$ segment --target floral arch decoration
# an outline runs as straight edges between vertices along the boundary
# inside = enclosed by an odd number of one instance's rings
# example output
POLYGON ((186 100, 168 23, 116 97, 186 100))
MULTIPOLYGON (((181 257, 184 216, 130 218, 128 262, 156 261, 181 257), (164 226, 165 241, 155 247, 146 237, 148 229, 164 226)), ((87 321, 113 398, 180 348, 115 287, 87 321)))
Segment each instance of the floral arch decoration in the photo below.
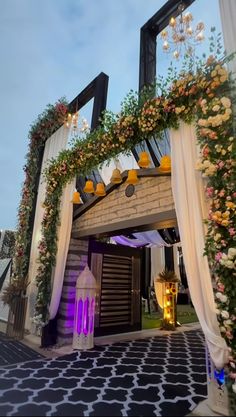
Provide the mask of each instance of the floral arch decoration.
MULTIPOLYGON (((42 225, 42 239, 39 245, 39 267, 36 279, 38 288, 34 321, 43 326, 49 321, 48 309, 51 297, 51 273, 55 262, 57 247, 57 229, 60 215, 59 211, 61 194, 65 185, 78 174, 83 175, 89 174, 93 168, 122 152, 130 152, 135 145, 154 136, 160 138, 164 129, 177 128, 180 121, 196 124, 196 131, 201 150, 201 157, 198 163, 198 168, 207 179, 206 195, 211 199, 209 214, 207 221, 208 229, 206 237, 205 254, 208 258, 211 270, 215 277, 217 314, 221 332, 230 350, 229 372, 231 389, 236 393, 236 247, 235 212, 236 205, 235 178, 235 140, 232 108, 234 101, 233 95, 234 87, 224 64, 233 57, 222 56, 220 60, 211 55, 193 71, 190 66, 178 75, 168 75, 166 83, 161 80, 156 86, 159 95, 153 98, 151 89, 147 89, 141 96, 131 92, 124 101, 119 116, 106 111, 99 128, 87 134, 83 140, 77 138, 70 149, 61 151, 57 159, 52 160, 45 172, 46 184, 45 210, 42 225)), ((26 169, 26 180, 23 187, 22 201, 19 210, 19 222, 16 243, 16 255, 14 281, 24 279, 25 272, 23 266, 27 261, 24 255, 24 239, 28 239, 27 233, 29 204, 26 200, 31 191, 30 164, 34 159, 31 148, 26 169)), ((67 104, 61 100, 54 108, 54 124, 62 125, 62 118, 67 114, 67 104)), ((32 145, 38 140, 37 147, 41 144, 41 137, 35 139, 32 131, 31 138, 32 145)), ((50 137, 50 129, 43 129, 41 119, 42 138, 45 133, 50 137)))

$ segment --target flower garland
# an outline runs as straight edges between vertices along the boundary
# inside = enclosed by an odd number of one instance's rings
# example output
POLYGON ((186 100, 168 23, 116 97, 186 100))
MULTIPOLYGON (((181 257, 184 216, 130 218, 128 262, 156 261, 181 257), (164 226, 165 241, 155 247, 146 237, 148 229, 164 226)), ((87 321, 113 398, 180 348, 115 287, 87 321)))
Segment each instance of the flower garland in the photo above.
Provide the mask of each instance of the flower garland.
POLYGON ((47 138, 49 138, 63 123, 68 110, 67 109, 67 104, 64 98, 63 98, 53 105, 48 105, 45 111, 40 115, 32 126, 29 132, 29 141, 28 152, 26 156, 26 163, 24 167, 25 177, 22 189, 22 195, 18 210, 18 224, 16 236, 15 250, 15 254, 13 262, 13 279, 15 282, 27 279, 32 233, 30 222, 37 192, 36 185, 36 180, 40 173, 39 171, 40 165, 41 150, 47 138))

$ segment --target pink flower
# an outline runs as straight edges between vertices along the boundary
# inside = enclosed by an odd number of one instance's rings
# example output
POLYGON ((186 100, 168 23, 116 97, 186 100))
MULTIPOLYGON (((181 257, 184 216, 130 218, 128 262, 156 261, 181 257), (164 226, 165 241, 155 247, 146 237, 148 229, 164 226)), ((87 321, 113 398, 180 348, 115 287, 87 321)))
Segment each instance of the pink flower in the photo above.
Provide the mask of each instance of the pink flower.
POLYGON ((217 285, 217 289, 221 292, 224 292, 225 287, 224 284, 220 283, 217 285))
POLYGON ((219 262, 221 259, 223 254, 221 253, 223 252, 218 252, 215 256, 215 260, 219 262))
POLYGON ((213 196, 214 188, 212 187, 207 187, 206 189, 206 193, 208 197, 212 197, 213 196))
POLYGON ((219 193, 218 195, 221 197, 224 197, 225 193, 225 191, 223 188, 219 193))
POLYGON ((229 228, 229 232, 230 236, 234 236, 236 232, 234 228, 229 228))
POLYGON ((230 372, 229 376, 231 377, 229 378, 236 379, 236 373, 230 372))
POLYGON ((231 331, 227 330, 226 333, 227 338, 231 340, 233 339, 233 335, 232 335, 231 331))
POLYGON ((233 195, 234 198, 236 198, 236 192, 234 192, 233 195))
POLYGON ((218 165, 219 169, 222 169, 224 166, 224 162, 223 161, 219 161, 217 165, 218 165))

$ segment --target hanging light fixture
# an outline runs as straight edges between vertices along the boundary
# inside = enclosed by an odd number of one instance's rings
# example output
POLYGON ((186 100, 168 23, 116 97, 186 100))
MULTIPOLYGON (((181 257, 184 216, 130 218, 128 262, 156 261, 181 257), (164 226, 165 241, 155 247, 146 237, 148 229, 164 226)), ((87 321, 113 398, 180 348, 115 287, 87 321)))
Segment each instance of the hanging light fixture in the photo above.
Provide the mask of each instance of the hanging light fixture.
POLYGON ((139 156, 139 158, 138 165, 142 168, 148 168, 150 165, 151 161, 150 161, 148 153, 146 151, 142 151, 139 156))
POLYGON ((110 179, 110 182, 114 184, 120 184, 122 181, 121 173, 119 169, 117 168, 115 168, 112 173, 112 175, 110 179))
POLYGON ((91 180, 87 180, 85 186, 83 190, 86 193, 94 193, 94 188, 93 181, 91 180))
POLYGON ((71 202, 74 204, 82 204, 82 200, 81 199, 80 194, 76 189, 73 194, 73 196, 71 202))
POLYGON ((126 182, 127 184, 131 184, 134 185, 138 183, 137 170, 133 169, 132 169, 128 171, 128 176, 126 182))
POLYGON ((190 56, 194 55, 196 45, 200 44, 205 38, 204 35, 204 30, 205 26, 203 22, 198 23, 195 29, 191 26, 193 19, 193 15, 189 12, 183 14, 185 7, 184 3, 181 1, 178 7, 178 17, 171 17, 168 29, 164 29, 161 33, 161 36, 163 40, 163 51, 168 53, 172 53, 174 58, 178 59, 182 53, 190 56))
POLYGON ((97 183, 95 193, 95 195, 100 196, 105 196, 106 194, 105 188, 103 183, 99 182, 101 183, 97 183))
POLYGON ((161 158, 160 162, 160 166, 156 168, 159 173, 170 173, 171 171, 171 157, 168 155, 163 155, 161 158))

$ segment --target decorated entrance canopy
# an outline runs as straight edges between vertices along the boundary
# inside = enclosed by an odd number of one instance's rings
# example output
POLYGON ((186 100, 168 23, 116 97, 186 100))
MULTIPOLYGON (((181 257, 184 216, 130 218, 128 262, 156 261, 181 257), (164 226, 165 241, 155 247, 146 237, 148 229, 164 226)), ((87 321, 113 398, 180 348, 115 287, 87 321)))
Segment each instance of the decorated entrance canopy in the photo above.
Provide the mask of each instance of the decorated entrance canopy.
MULTIPOLYGON (((106 160, 115 157, 120 153, 131 151, 135 145, 154 136, 161 139, 163 129, 178 128, 180 122, 195 123, 201 154, 197 167, 207 179, 206 193, 212 199, 207 223, 208 227, 205 250, 211 269, 217 276, 217 287, 216 300, 218 304, 218 318, 221 325, 222 334, 232 350, 231 367, 232 373, 235 366, 236 347, 235 343, 236 319, 235 309, 236 301, 236 285, 233 277, 236 269, 235 228, 235 220, 236 194, 234 189, 235 179, 235 148, 232 109, 232 87, 225 64, 228 58, 224 56, 219 57, 211 55, 208 59, 188 66, 179 75, 168 73, 167 82, 158 82, 156 88, 157 95, 153 98, 153 90, 146 90, 139 96, 131 92, 124 101, 120 114, 116 115, 106 112, 99 128, 87 134, 85 139, 78 138, 70 149, 63 150, 56 159, 52 160, 45 172, 46 184, 46 195, 44 203, 44 216, 42 224, 42 238, 38 248, 40 252, 38 273, 36 278, 38 289, 34 320, 44 326, 49 320, 48 310, 51 297, 51 277, 57 250, 57 229, 60 219, 60 198, 65 185, 77 175, 87 175, 106 160)), ((30 211, 32 207, 32 193, 34 189, 34 173, 42 137, 50 137, 52 126, 59 127, 67 111, 66 103, 59 102, 39 119, 37 127, 31 131, 30 151, 25 169, 26 179, 23 188, 22 200, 19 210, 19 221, 17 237, 14 276, 15 283, 26 279, 26 273, 27 255, 25 249, 30 238, 29 233, 30 211), (51 123, 47 123, 49 113, 52 117, 51 123)))

